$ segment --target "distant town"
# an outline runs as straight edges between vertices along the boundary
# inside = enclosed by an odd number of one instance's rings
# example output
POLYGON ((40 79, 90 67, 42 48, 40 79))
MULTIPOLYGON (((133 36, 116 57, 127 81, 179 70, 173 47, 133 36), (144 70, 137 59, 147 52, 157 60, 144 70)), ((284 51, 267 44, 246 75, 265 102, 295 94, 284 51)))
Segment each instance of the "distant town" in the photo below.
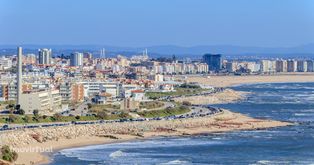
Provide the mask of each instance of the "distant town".
MULTIPOLYGON (((144 106, 153 98, 157 99, 153 94, 172 92, 176 91, 176 88, 185 83, 184 79, 178 80, 174 75, 184 75, 203 74, 203 76, 218 75, 237 75, 260 74, 272 74, 288 72, 314 72, 314 65, 313 60, 285 59, 249 61, 229 60, 223 59, 223 56, 219 54, 204 54, 201 60, 179 60, 174 56, 167 58, 150 59, 146 48, 141 55, 135 55, 130 58, 120 55, 115 58, 94 58, 92 53, 86 52, 72 52, 69 57, 52 57, 52 50, 45 48, 38 50, 38 55, 34 54, 23 54, 21 46, 17 51, 17 55, 3 56, 0 59, 1 80, 0 83, 0 101, 7 104, 1 107, 1 114, 19 113, 20 109, 22 114, 35 114, 50 115, 58 113, 63 115, 82 116, 90 115, 89 109, 96 105, 105 105, 106 109, 115 109, 129 112, 148 108, 144 106)), ((104 57, 105 51, 103 48, 100 52, 100 57, 104 57)))

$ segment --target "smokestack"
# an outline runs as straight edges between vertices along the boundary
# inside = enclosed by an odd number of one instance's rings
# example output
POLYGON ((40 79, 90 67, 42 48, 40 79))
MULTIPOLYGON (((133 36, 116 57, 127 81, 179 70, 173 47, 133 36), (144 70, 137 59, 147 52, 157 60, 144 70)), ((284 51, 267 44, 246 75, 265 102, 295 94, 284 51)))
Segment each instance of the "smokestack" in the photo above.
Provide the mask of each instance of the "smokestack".
POLYGON ((18 47, 17 49, 18 53, 17 62, 17 105, 20 105, 21 101, 22 87, 22 47, 18 47))

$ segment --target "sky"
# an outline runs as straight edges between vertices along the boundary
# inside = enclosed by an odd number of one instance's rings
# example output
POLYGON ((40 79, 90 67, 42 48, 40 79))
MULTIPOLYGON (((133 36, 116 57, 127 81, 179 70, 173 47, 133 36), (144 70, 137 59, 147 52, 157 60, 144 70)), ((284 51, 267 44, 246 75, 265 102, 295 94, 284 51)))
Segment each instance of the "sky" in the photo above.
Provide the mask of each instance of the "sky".
POLYGON ((192 46, 205 45, 227 45, 273 47, 288 47, 314 43, 314 0, 0 0, 0 44, 70 44, 74 45, 93 44, 134 47, 164 45, 192 46))

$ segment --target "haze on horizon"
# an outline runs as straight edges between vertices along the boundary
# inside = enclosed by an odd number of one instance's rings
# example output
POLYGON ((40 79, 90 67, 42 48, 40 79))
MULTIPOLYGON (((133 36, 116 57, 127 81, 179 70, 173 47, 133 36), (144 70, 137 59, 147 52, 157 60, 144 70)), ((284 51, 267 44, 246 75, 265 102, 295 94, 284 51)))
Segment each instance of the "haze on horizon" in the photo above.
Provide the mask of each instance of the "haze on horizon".
POLYGON ((254 1, 248 0, 239 0, 235 1, 225 0, 199 0, 195 1, 189 0, 161 0, 155 1, 135 0, 131 1, 115 0, 106 1, 96 0, 92 1, 72 0, 52 0, 48 1, 34 0, 1 0, 0 5, 0 44, 78 44, 96 44, 137 47, 142 46, 165 45, 193 46, 200 45, 228 45, 274 47, 288 47, 314 43, 314 0, 258 0, 254 1))

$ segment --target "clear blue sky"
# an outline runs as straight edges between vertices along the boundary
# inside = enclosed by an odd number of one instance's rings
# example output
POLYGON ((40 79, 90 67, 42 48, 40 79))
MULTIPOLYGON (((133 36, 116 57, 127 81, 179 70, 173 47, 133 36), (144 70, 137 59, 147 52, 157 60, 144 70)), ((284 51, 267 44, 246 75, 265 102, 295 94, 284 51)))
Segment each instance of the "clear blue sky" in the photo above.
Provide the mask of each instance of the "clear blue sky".
POLYGON ((99 44, 117 46, 129 46, 133 47, 140 46, 165 45, 169 44, 174 45, 186 46, 227 44, 245 46, 265 46, 269 47, 286 46, 293 46, 314 43, 314 0, 0 0, 0 44, 99 44))

